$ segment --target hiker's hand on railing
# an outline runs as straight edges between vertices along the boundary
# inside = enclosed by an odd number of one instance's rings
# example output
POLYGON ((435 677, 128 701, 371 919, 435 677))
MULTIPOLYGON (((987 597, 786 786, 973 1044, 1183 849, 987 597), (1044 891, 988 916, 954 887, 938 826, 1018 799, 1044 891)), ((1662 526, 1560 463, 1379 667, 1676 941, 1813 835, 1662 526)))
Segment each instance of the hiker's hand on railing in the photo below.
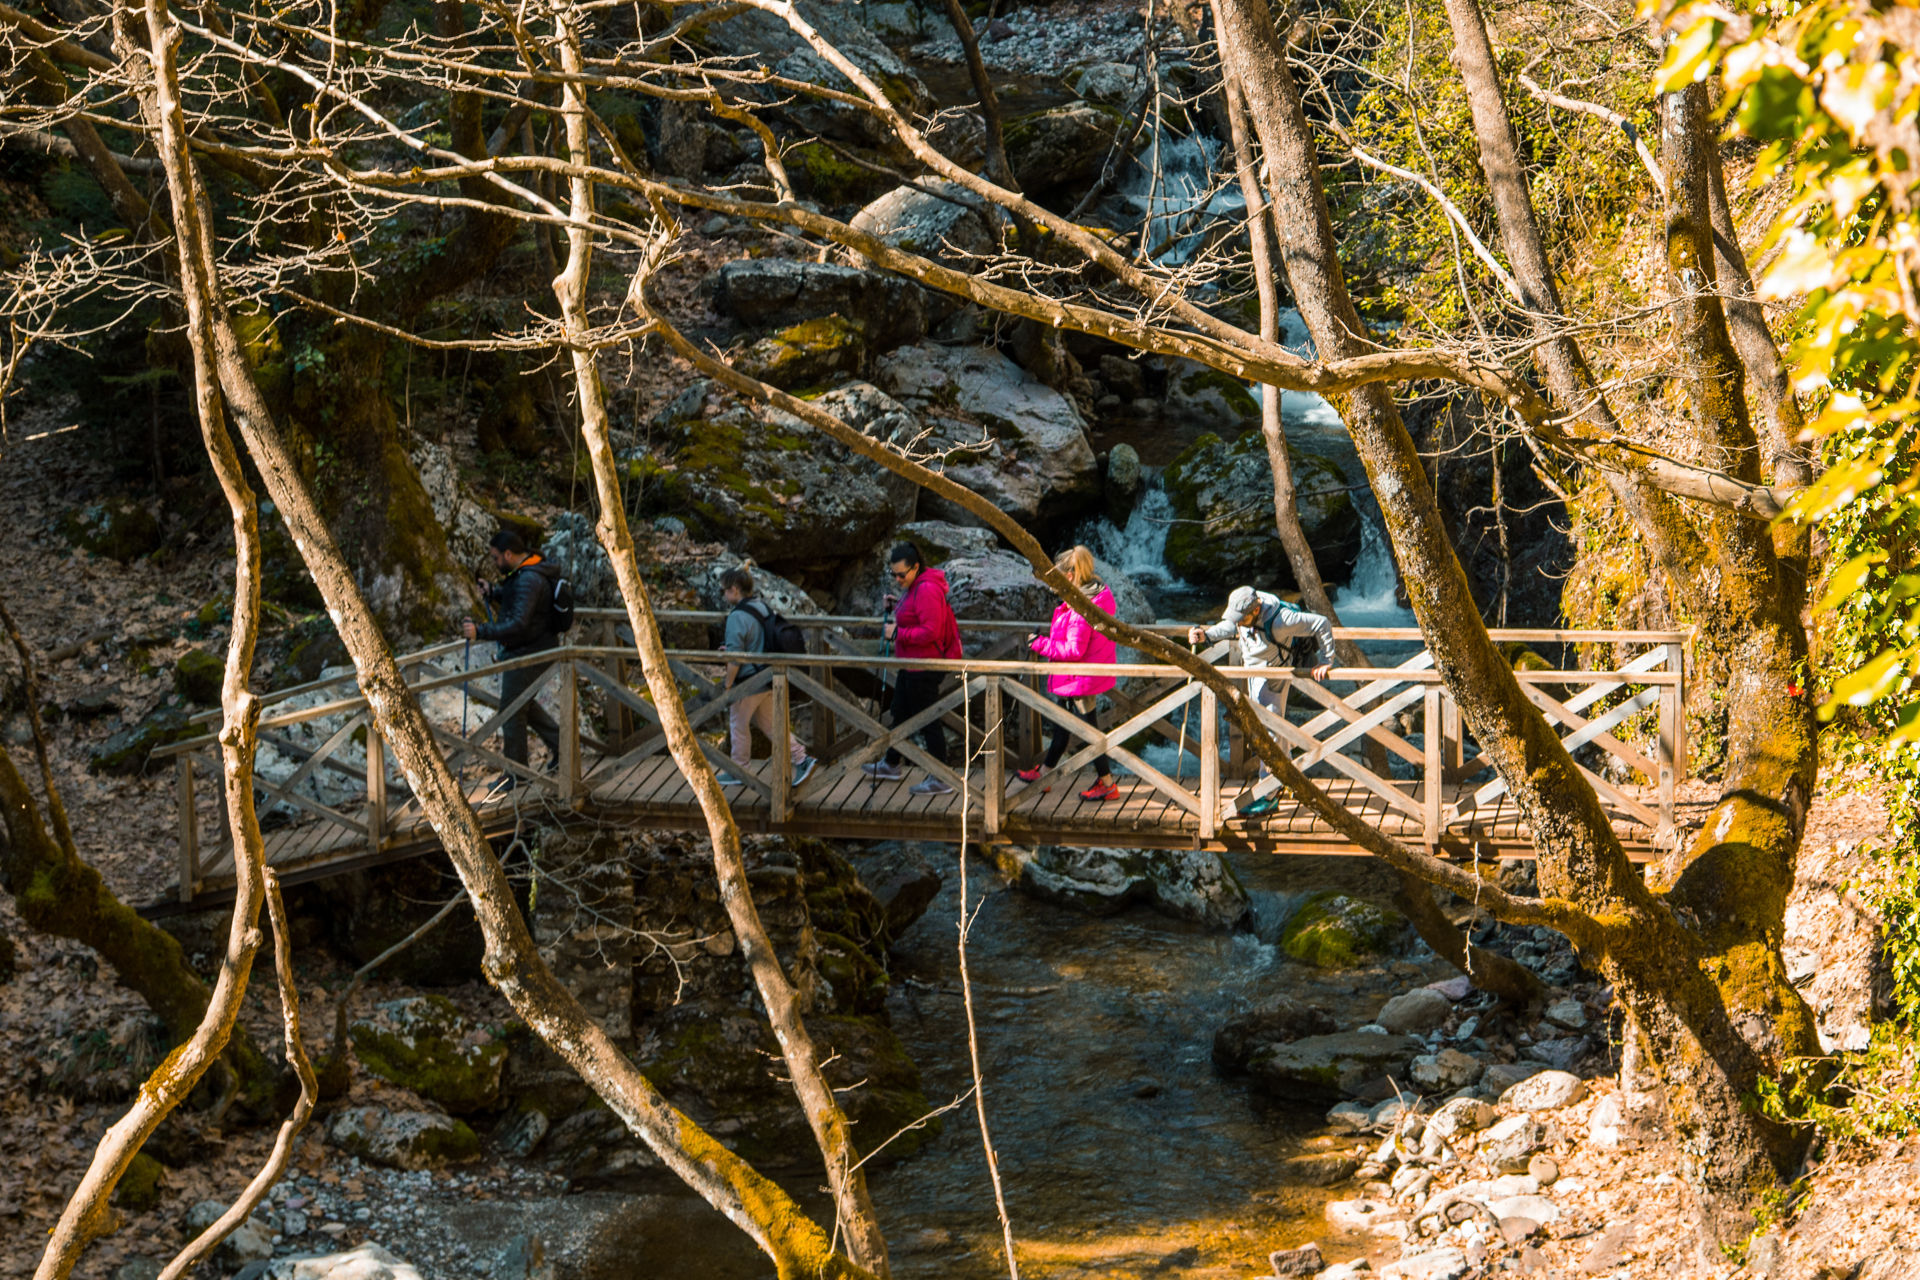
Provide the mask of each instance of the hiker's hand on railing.
POLYGON ((1197 626, 1189 627, 1188 636, 1190 645, 1197 645, 1203 641, 1206 637, 1204 628, 1197 626))
POLYGON ((1315 681, 1324 682, 1333 668, 1331 664, 1321 664, 1311 668, 1310 675, 1315 681))
POLYGON ((477 638, 477 632, 476 625, 471 618, 465 618, 461 624, 461 630, 464 638, 470 641, 477 638))

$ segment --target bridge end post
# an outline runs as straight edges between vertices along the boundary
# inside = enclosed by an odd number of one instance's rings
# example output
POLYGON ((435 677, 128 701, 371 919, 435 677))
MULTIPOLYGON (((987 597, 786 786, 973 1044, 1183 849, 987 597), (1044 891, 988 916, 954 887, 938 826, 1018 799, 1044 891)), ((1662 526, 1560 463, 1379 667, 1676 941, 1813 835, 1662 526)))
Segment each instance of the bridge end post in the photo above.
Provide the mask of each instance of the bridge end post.
POLYGON ((791 700, 788 672, 784 666, 775 667, 772 684, 773 702, 770 741, 772 794, 770 819, 773 824, 784 824, 790 820, 792 808, 792 770, 789 765, 792 733, 789 717, 791 700))
POLYGON ((195 804, 194 772, 191 752, 183 752, 176 757, 176 785, 179 834, 177 861, 179 902, 190 905, 195 895, 198 872, 198 825, 195 804))
POLYGON ((373 717, 369 714, 366 726, 366 814, 369 851, 377 853, 383 849, 387 833, 387 800, 384 740, 373 717))
POLYGON ((1441 829, 1442 803, 1447 756, 1443 708, 1442 687, 1436 683, 1427 685, 1423 695, 1423 775, 1422 814, 1423 840, 1429 852, 1437 848, 1441 829))
POLYGON ((1684 644, 1670 642, 1665 645, 1665 668, 1675 679, 1662 688, 1660 697, 1658 805, 1660 827, 1655 836, 1656 845, 1672 846, 1678 837, 1675 815, 1675 801, 1678 784, 1684 776, 1686 751, 1684 697, 1684 644))
MULTIPOLYGON (((1199 835, 1204 842, 1216 837, 1221 807, 1221 766, 1219 746, 1220 721, 1217 696, 1211 688, 1203 687, 1200 694, 1199 771, 1200 800, 1199 835)), ((1181 762, 1176 761, 1176 778, 1181 762)), ((1182 717, 1187 713, 1183 705, 1182 717)))
POLYGON ((581 733, 580 720, 582 709, 578 693, 578 675, 574 658, 569 657, 554 666, 559 679, 556 699, 560 729, 560 758, 557 762, 557 779, 560 801, 570 804, 577 803, 581 795, 581 733))
POLYGON ((985 756, 985 793, 983 803, 983 834, 990 840, 998 837, 1002 826, 1005 789, 1006 743, 1003 721, 1002 676, 986 676, 984 680, 984 716, 986 721, 985 756))

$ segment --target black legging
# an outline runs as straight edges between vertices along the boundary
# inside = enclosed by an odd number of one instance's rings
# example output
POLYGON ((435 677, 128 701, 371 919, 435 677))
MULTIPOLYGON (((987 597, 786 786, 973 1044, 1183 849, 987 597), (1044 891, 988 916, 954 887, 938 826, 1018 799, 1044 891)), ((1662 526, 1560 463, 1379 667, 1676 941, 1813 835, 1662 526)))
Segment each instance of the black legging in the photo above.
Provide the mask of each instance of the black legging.
MULTIPOLYGON (((900 671, 896 682, 892 704, 892 724, 897 727, 922 712, 936 701, 943 676, 942 671, 900 671)), ((941 718, 937 717, 922 730, 922 740, 929 754, 935 759, 944 763, 946 758, 944 730, 941 718)), ((887 763, 896 766, 902 763, 904 757, 896 750, 890 749, 886 756, 887 763)))
MULTIPOLYGON (((1065 753, 1071 739, 1070 728, 1064 724, 1055 721, 1051 727, 1052 734, 1044 765, 1049 769, 1054 768, 1065 753)), ((1092 713, 1096 705, 1093 699, 1063 698, 1056 699, 1064 707, 1082 721, 1097 727, 1092 718, 1092 713), (1082 702, 1087 703, 1084 712, 1079 705, 1082 702)), ((1104 753, 1095 758, 1094 763, 1099 778, 1112 775, 1111 759, 1104 753)))

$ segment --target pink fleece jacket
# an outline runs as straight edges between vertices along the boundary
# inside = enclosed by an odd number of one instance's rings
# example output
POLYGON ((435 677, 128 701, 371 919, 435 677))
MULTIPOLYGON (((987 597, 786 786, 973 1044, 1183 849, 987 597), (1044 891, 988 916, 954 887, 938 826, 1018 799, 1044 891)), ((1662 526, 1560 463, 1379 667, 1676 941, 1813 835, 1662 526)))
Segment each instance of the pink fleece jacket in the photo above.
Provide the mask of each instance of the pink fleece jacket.
MULTIPOLYGON (((1061 602, 1053 612, 1049 636, 1035 638, 1031 643, 1032 650, 1053 662, 1102 664, 1115 662, 1117 649, 1114 641, 1093 629, 1088 621, 1066 604, 1061 602)), ((1049 676, 1048 691, 1058 697, 1088 697, 1111 690, 1117 681, 1111 675, 1062 673, 1049 676)), ((1103 586, 1091 597, 1092 603, 1110 616, 1115 611, 1115 597, 1109 588, 1103 586)))

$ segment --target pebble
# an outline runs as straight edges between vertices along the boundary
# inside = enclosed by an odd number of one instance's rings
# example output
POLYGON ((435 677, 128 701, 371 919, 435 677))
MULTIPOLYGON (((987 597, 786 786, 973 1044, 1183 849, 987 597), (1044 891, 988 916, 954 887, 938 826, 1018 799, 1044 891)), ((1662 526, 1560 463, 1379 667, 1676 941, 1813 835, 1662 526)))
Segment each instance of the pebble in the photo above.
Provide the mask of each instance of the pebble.
POLYGON ((1416 1087, 1429 1092, 1447 1092, 1469 1086, 1481 1078, 1486 1067, 1479 1060, 1458 1050, 1449 1048, 1433 1054, 1420 1055, 1413 1059, 1410 1068, 1410 1077, 1416 1087))
POLYGON ((1499 1219, 1522 1217, 1543 1224, 1550 1224, 1559 1220, 1562 1215, 1558 1205, 1546 1197, 1537 1195, 1519 1195, 1489 1201, 1488 1206, 1499 1219))
POLYGON ((1588 1139, 1594 1146, 1606 1149, 1613 1149, 1622 1145, 1624 1138, 1622 1115, 1617 1099, 1610 1096, 1601 1100, 1593 1109, 1589 1117, 1588 1139))
POLYGON ((1321 1272, 1324 1267, 1323 1255, 1317 1243, 1310 1243, 1296 1248, 1275 1251, 1268 1256, 1275 1277, 1283 1278, 1313 1276, 1321 1272))
POLYGON ((1375 1023, 1392 1033, 1423 1035, 1440 1027, 1452 1013, 1452 1001, 1438 991, 1428 988, 1420 988, 1397 995, 1386 1002, 1376 1016, 1375 1023))
POLYGON ((1325 1116, 1325 1123, 1338 1133, 1358 1133, 1370 1127, 1372 1108, 1352 1100, 1336 1104, 1325 1116))
POLYGON ((1390 1203, 1369 1199, 1329 1201, 1325 1207, 1325 1215, 1329 1226, 1338 1231, 1357 1232, 1380 1234, 1391 1233, 1405 1218, 1404 1212, 1390 1203))
POLYGON ((1528 1164, 1528 1173, 1541 1187, 1550 1186, 1558 1180, 1560 1172, 1558 1164, 1552 1157, 1542 1153, 1532 1157, 1528 1164))
POLYGON ((1449 1247, 1403 1259, 1383 1267, 1379 1273, 1383 1280, 1461 1280, 1472 1270, 1472 1263, 1463 1251, 1449 1247))
POLYGON ((1503 1173, 1518 1173, 1527 1169, 1530 1158, 1545 1142, 1545 1127, 1529 1115, 1516 1115, 1501 1121, 1485 1134, 1480 1145, 1481 1152, 1489 1165, 1503 1173))
POLYGON ((1426 989, 1436 991, 1456 1003, 1466 998, 1472 990, 1470 978, 1460 975, 1428 984, 1426 989))
POLYGON ((1547 1023, 1566 1030, 1579 1031, 1584 1029, 1588 1022, 1586 1011, 1580 1002, 1570 997, 1565 997, 1548 1005, 1544 1013, 1544 1018, 1547 1023))

